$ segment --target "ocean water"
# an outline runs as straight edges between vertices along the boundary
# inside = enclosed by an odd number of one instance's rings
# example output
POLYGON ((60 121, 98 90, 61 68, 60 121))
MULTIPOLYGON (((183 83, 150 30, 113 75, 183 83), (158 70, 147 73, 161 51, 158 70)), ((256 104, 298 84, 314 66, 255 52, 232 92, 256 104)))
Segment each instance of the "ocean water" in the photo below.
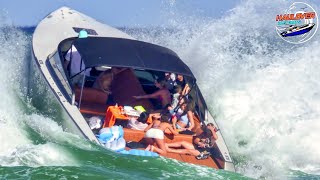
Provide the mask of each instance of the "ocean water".
MULTIPOLYGON (((136 38, 166 46, 176 51, 189 66, 197 78, 200 87, 209 107, 221 129, 235 164, 237 173, 235 173, 182 163, 172 159, 128 156, 113 153, 63 130, 56 120, 61 117, 53 105, 37 108, 30 102, 43 103, 35 97, 27 97, 27 65, 31 58, 31 34, 34 28, 17 28, 8 23, 2 23, 0 29, 0 98, 0 179, 145 179, 310 179, 320 179, 320 97, 320 73, 318 69, 320 65, 320 37, 319 32, 308 43, 301 45, 290 45, 278 37, 275 31, 274 17, 282 8, 290 6, 288 1, 276 1, 248 0, 242 2, 219 19, 206 19, 179 13, 174 7, 174 1, 168 4, 168 9, 163 14, 171 26, 151 28, 121 28, 136 38)), ((10 17, 0 16, 1 22, 10 22, 10 17)), ((39 88, 45 88, 45 84, 39 83, 39 88)), ((316 10, 320 9, 316 4, 312 4, 316 10)))

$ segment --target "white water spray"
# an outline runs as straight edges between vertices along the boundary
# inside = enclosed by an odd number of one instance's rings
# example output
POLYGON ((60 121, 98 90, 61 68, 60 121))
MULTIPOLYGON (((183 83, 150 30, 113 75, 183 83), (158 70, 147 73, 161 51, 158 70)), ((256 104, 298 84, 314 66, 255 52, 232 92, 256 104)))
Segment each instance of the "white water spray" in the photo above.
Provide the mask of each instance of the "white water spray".
POLYGON ((156 39, 143 33, 134 36, 156 43, 168 46, 177 52, 191 68, 198 79, 199 84, 210 108, 214 114, 236 163, 236 170, 245 175, 255 178, 281 179, 288 175, 287 170, 296 170, 316 174, 320 173, 320 146, 317 142, 320 138, 320 75, 319 71, 320 61, 320 38, 319 33, 310 41, 302 46, 297 46, 286 43, 276 35, 274 24, 275 17, 283 8, 289 6, 290 2, 268 2, 260 0, 249 0, 243 2, 229 12, 225 17, 208 21, 195 17, 182 17, 176 14, 169 20, 176 31, 168 33, 157 33, 161 35, 156 39))
POLYGON ((25 82, 29 79, 25 77, 28 61, 30 50, 28 47, 30 46, 30 38, 23 32, 13 27, 6 24, 1 24, 0 29, 0 42, 1 46, 0 51, 0 91, 1 95, 0 108, 0 166, 35 166, 58 165, 64 166, 67 165, 76 165, 76 162, 69 153, 56 143, 52 143, 57 141, 62 142, 68 134, 68 133, 63 132, 62 128, 53 121, 42 116, 34 114, 28 115, 27 111, 32 111, 25 101, 25 95, 23 94, 25 82), (45 139, 47 143, 37 143, 31 136, 27 129, 28 128, 32 128, 38 136, 42 136, 37 139, 45 139), (54 138, 58 136, 62 137, 60 139, 54 138), (49 136, 45 136, 50 133, 54 133, 49 136), (50 141, 51 138, 55 141, 50 141))

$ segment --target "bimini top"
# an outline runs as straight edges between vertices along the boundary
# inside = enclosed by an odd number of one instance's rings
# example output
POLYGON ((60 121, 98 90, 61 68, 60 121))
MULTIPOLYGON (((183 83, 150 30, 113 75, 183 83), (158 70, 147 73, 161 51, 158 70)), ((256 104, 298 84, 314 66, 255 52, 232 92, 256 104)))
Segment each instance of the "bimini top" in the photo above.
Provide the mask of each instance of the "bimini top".
POLYGON ((126 39, 109 37, 89 37, 87 38, 78 38, 74 40, 73 44, 77 49, 81 56, 87 68, 99 66, 126 67, 137 69, 156 70, 156 71, 171 72, 188 76, 194 78, 193 74, 187 65, 179 58, 177 54, 170 49, 149 43, 144 42, 130 39, 126 39))

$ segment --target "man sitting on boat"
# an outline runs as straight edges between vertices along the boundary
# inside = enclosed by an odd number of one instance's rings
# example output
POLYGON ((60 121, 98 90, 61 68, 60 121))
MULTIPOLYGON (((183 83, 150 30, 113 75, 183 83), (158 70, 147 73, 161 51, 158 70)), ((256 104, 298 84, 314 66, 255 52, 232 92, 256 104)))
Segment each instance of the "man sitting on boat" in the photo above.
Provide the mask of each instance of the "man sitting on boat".
POLYGON ((158 99, 159 103, 159 106, 154 108, 157 109, 165 109, 165 106, 166 108, 168 104, 171 104, 171 95, 169 91, 166 86, 166 81, 163 79, 157 79, 155 82, 155 86, 160 89, 159 90, 151 94, 149 94, 141 96, 133 96, 134 98, 139 99, 150 99, 148 98, 158 99))

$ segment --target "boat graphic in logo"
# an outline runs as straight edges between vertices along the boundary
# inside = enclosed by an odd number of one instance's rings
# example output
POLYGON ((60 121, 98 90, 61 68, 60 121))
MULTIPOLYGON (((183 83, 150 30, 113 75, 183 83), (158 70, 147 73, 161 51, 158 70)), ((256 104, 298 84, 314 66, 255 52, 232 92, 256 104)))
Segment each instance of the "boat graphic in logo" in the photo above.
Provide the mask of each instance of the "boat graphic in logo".
POLYGON ((316 11, 309 5, 305 3, 301 2, 295 2, 286 10, 285 10, 283 14, 278 14, 276 17, 276 30, 279 36, 284 40, 290 43, 297 44, 303 43, 309 40, 314 36, 317 31, 318 27, 318 19, 316 11))

